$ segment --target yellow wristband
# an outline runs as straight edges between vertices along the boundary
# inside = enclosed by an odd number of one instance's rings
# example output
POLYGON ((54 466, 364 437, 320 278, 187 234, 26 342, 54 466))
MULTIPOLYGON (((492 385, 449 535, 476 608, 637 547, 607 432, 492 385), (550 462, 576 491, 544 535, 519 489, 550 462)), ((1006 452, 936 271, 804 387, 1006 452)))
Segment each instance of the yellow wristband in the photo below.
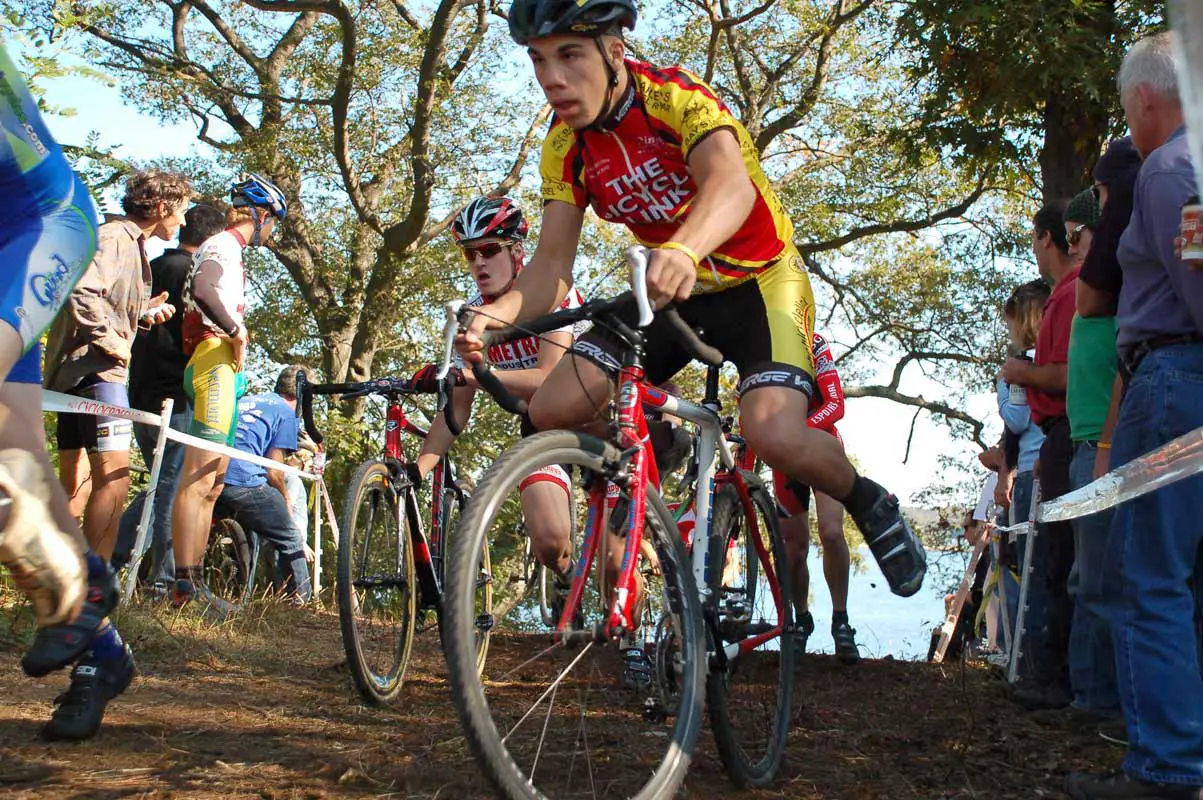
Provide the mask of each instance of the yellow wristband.
POLYGON ((1109 442, 1097 442, 1097 449, 1111 449, 1111 443, 1109 442))
POLYGON ((700 258, 695 251, 686 245, 675 241, 668 241, 658 246, 662 249, 676 250, 683 253, 691 259, 696 270, 700 265, 700 258))

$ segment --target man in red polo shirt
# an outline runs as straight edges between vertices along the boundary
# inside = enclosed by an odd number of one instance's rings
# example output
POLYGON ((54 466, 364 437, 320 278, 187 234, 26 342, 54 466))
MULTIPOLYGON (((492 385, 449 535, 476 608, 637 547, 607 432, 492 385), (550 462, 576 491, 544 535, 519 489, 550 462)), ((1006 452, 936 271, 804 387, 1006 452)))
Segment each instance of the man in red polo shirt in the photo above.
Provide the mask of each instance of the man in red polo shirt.
MULTIPOLYGON (((1047 203, 1033 218, 1033 246, 1040 274, 1054 286, 1039 330, 1034 363, 1011 357, 1003 366, 1002 375, 1009 384, 1026 386, 1031 415, 1046 436, 1035 468, 1043 501, 1068 493, 1073 448, 1066 410, 1067 365, 1071 326, 1076 307, 1076 287, 1080 265, 1069 256, 1064 219, 1073 209, 1047 203)), ((1072 700, 1068 677, 1068 637, 1072 606, 1066 585, 1074 560, 1073 537, 1069 523, 1043 524, 1036 537, 1028 605, 1035 611, 1025 633, 1023 676, 1012 695, 1016 702, 1028 708, 1063 708, 1072 700)))

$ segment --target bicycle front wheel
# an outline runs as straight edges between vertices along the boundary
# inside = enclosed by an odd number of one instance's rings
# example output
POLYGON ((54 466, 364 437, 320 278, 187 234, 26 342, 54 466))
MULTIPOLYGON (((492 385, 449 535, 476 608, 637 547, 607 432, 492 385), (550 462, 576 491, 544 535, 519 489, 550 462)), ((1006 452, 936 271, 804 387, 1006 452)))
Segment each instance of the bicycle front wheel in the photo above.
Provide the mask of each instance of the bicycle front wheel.
MULTIPOLYGON (((520 482, 537 469, 559 463, 592 486, 621 458, 618 449, 592 436, 553 430, 520 441, 487 470, 467 508, 451 553, 447 590, 447 650, 453 697, 472 750, 501 796, 512 800, 544 798, 658 798, 672 796, 685 777, 701 723, 704 697, 705 651, 698 598, 683 544, 659 495, 649 491, 646 532, 657 557, 658 571, 639 569, 640 622, 655 608, 658 624, 645 624, 626 637, 628 647, 622 650, 612 641, 579 634, 562 638, 545 628, 536 598, 493 631, 489 659, 483 676, 476 669, 475 624, 478 551, 495 533, 514 529, 520 482), (669 718, 647 712, 653 698, 654 664, 665 664, 677 691, 676 713, 669 718)), ((579 613, 568 629, 593 632, 608 612, 609 602, 586 571, 576 579, 585 590, 579 613)), ((562 555, 567 553, 571 527, 561 518, 562 555)), ((570 506, 587 514, 584 502, 570 506)))
POLYGON ((394 698, 400 691, 411 650, 415 624, 416 574, 406 515, 398 511, 405 499, 395 492, 387 465, 377 459, 362 463, 351 479, 346 496, 339 540, 337 586, 341 633, 351 675, 363 699, 378 706, 394 698))
POLYGON ((751 507, 745 510, 735 486, 726 486, 715 496, 709 547, 710 594, 706 611, 712 633, 717 633, 708 680, 709 716, 719 754, 731 779, 739 786, 762 786, 770 782, 779 770, 791 721, 794 654, 792 599, 784 547, 778 529, 775 508, 762 483, 750 473, 742 473, 750 494, 751 507))

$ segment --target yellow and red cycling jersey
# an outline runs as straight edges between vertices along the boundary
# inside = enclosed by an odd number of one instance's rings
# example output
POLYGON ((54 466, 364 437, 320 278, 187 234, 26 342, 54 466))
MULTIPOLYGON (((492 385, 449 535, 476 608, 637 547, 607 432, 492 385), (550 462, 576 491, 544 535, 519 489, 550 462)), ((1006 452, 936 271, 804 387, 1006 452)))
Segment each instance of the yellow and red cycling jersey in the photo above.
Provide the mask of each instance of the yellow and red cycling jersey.
POLYGON ((690 153, 697 144, 716 131, 729 129, 739 141, 746 169, 758 193, 753 209, 739 230, 699 264, 698 292, 711 292, 727 288, 764 270, 786 255, 793 236, 793 227, 761 167, 757 150, 745 128, 706 84, 685 69, 677 67, 660 68, 628 58, 629 86, 611 116, 595 129, 576 131, 554 117, 543 145, 541 164, 543 200, 564 202, 583 208, 590 204, 601 219, 625 225, 642 244, 653 247, 670 240, 687 217, 698 188, 686 164, 690 153))

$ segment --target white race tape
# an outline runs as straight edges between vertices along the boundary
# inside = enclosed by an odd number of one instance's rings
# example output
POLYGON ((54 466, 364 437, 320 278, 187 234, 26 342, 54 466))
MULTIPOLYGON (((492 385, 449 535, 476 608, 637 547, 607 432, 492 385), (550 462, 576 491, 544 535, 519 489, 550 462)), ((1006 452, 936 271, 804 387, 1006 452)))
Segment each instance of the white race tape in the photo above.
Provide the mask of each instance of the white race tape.
MULTIPOLYGON (((137 410, 44 390, 43 395, 43 407, 45 411, 117 417, 152 426, 159 427, 162 421, 160 416, 137 410)), ((254 464, 265 468, 299 476, 304 480, 315 481, 317 476, 287 464, 264 458, 171 429, 167 429, 168 438, 202 450, 254 464)))
POLYGON ((1080 489, 1040 505, 1037 515, 1037 522, 1054 522, 1072 519, 1102 511, 1203 472, 1203 427, 1182 436, 1154 451, 1118 468, 1080 489))

